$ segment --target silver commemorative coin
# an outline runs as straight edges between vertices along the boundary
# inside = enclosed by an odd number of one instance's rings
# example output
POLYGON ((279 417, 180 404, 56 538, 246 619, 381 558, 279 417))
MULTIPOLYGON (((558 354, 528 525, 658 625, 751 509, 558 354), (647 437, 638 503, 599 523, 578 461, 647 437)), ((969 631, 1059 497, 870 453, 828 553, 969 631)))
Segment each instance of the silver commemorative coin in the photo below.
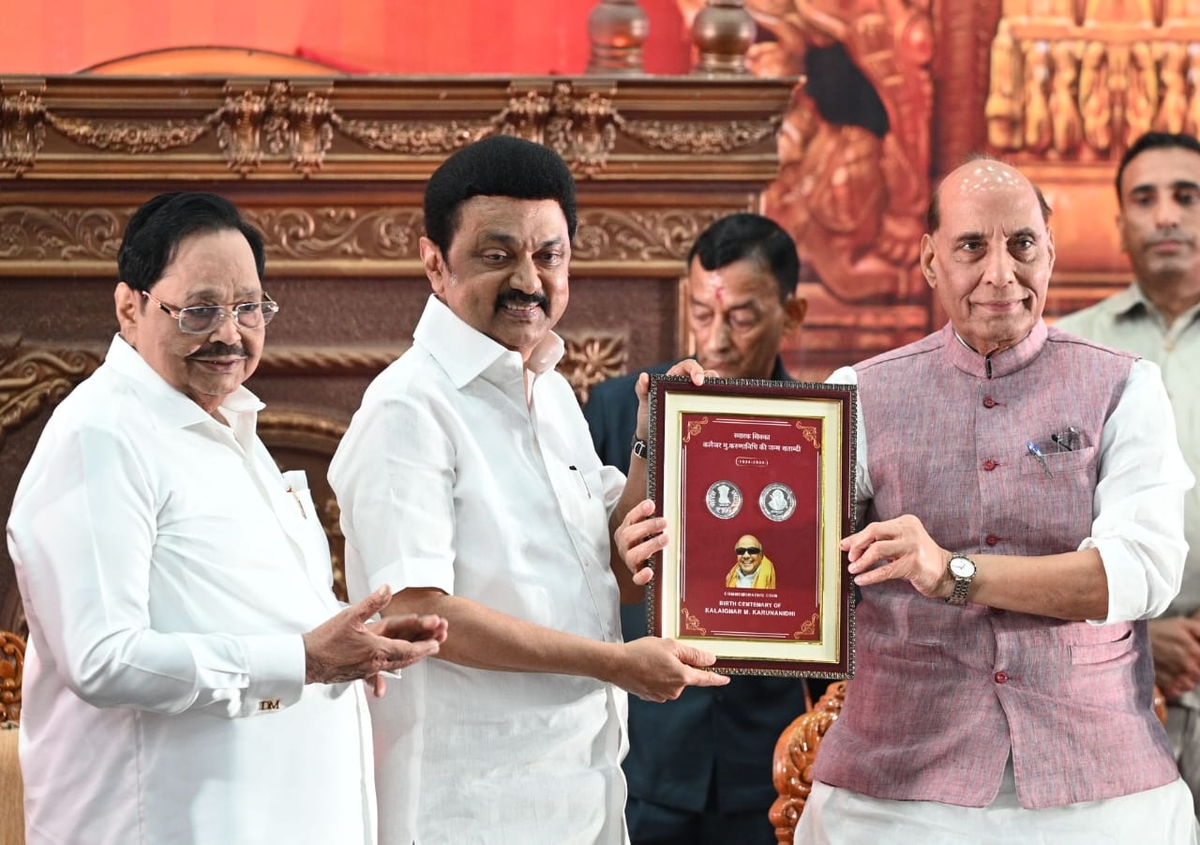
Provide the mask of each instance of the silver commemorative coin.
POLYGON ((769 519, 776 522, 781 522, 786 520, 794 513, 796 505, 796 498, 792 489, 785 484, 776 482, 768 485, 762 490, 759 499, 760 510, 769 519))
POLYGON ((722 519, 729 519, 737 515, 741 509, 743 501, 743 495, 740 489, 730 481, 720 480, 711 484, 706 493, 706 504, 711 514, 722 519))

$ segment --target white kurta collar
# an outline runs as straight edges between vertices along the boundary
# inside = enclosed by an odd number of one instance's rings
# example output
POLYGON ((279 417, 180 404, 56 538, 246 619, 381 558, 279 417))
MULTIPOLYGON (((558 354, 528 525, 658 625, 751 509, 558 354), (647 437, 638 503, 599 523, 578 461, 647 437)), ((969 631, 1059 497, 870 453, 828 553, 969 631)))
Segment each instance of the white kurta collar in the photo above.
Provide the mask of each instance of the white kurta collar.
POLYGON ((499 361, 505 369, 514 367, 519 371, 527 368, 536 375, 553 370, 564 354, 565 346, 561 338, 554 332, 548 332, 531 353, 527 366, 522 360, 519 352, 508 349, 468 324, 452 312, 450 308, 435 296, 431 295, 414 333, 414 342, 424 346, 449 375, 456 388, 460 388, 475 378, 485 375, 499 361))
MULTIPOLYGON (((167 383, 130 344, 117 334, 113 339, 105 358, 105 364, 133 383, 146 403, 169 424, 181 428, 199 423, 214 421, 212 417, 199 405, 176 388, 167 383)), ((244 386, 240 386, 222 402, 220 409, 235 415, 260 412, 266 405, 244 386)))

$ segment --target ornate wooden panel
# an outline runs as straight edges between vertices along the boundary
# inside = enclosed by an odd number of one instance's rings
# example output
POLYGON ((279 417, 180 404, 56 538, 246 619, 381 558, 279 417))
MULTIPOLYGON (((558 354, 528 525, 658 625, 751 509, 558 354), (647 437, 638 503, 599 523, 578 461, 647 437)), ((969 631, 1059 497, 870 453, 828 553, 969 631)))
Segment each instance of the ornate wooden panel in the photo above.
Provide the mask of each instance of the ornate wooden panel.
MULTIPOLYGON (((249 386, 269 403, 263 434, 284 463, 307 469, 320 492, 326 461, 371 377, 406 347, 429 292, 417 252, 424 181, 446 155, 472 140, 493 133, 518 134, 552 146, 570 163, 578 179, 581 216, 572 268, 572 302, 560 327, 569 345, 563 368, 582 398, 595 382, 634 366, 674 357, 686 348, 678 287, 687 250, 701 230, 720 215, 759 207, 761 192, 778 170, 775 137, 795 80, 655 78, 359 78, 82 77, 0 78, 0 513, 6 517, 17 480, 55 403, 96 367, 116 327, 112 301, 116 252, 125 223, 139 204, 159 191, 184 187, 220 191, 236 202, 265 234, 268 289, 284 308, 271 328, 266 356, 249 386)), ((24 630, 7 549, 0 551, 0 629, 24 630)), ((334 506, 322 514, 339 553, 334 506)))

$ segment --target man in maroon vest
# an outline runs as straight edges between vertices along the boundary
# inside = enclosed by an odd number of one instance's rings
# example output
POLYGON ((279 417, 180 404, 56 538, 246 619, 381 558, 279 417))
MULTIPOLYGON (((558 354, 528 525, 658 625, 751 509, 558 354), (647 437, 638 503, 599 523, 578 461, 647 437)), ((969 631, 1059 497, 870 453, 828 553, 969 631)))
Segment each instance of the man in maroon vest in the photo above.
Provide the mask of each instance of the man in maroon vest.
POLYGON ((861 529, 841 542, 861 598, 857 612, 857 670, 842 714, 825 737, 814 771, 816 783, 801 820, 796 843, 1120 842, 1197 842, 1191 794, 1179 778, 1163 728, 1151 710, 1153 674, 1144 620, 1161 612, 1179 589, 1184 557, 1183 494, 1193 483, 1178 446, 1168 399, 1156 365, 1048 327, 1041 319, 1055 254, 1045 201, 1025 176, 998 161, 976 160, 951 172, 935 194, 921 248, 921 268, 950 319, 946 328, 917 342, 834 374, 831 380, 857 382, 860 402, 857 484, 861 529))

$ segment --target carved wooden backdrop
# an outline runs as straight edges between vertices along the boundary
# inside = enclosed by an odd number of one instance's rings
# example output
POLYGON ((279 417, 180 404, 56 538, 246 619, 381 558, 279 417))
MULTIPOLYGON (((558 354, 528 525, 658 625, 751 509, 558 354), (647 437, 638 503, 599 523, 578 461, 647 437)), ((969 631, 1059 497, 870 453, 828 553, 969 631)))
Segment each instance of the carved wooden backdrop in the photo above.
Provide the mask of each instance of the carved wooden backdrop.
MULTIPOLYGON (((636 365, 674 357, 685 345, 679 283, 687 251, 700 231, 721 215, 758 207, 760 194, 777 172, 776 134, 793 82, 755 79, 548 79, 184 78, 57 77, 45 79, 0 78, 0 515, 7 515, 18 477, 55 402, 96 367, 116 328, 112 302, 116 253, 126 221, 139 204, 160 190, 187 187, 220 191, 232 199, 264 234, 268 259, 266 289, 283 305, 251 387, 268 403, 262 435, 282 464, 307 469, 337 554, 336 509, 323 477, 328 459, 370 379, 406 348, 429 291, 418 254, 423 183, 446 155, 474 139, 497 132, 521 135, 554 147, 569 161, 579 181, 580 224, 573 258, 571 304, 560 327, 568 346, 562 368, 583 400, 592 384, 636 365)), ((24 630, 6 549, 0 556, 0 628, 24 630)))
MULTIPOLYGON (((1058 259, 1048 307, 1051 316, 1089 304, 1128 283, 1115 232, 1114 170, 1130 135, 1146 127, 1193 130, 1200 125, 1200 0, 745 0, 760 29, 747 61, 757 78, 643 77, 406 79, 385 77, 0 79, 0 516, 6 515, 17 478, 55 401, 95 367, 115 327, 111 301, 116 248, 125 222, 136 206, 158 191, 183 185, 221 191, 238 203, 267 235, 269 291, 284 305, 253 387, 270 405, 264 433, 286 464, 304 467, 322 485, 324 463, 371 377, 407 345, 428 291, 417 257, 422 182, 448 152, 484 134, 509 131, 552 145, 570 161, 580 180, 581 225, 572 270, 572 302, 561 328, 569 344, 564 369, 582 398, 597 380, 688 351, 679 284, 687 248, 708 222, 737 209, 764 209, 795 234, 805 269, 801 288, 811 307, 800 340, 784 352, 793 375, 820 380, 832 369, 919 337, 943 321, 914 265, 930 185, 972 152, 986 149, 1018 164, 1041 185, 1053 207, 1058 259), (807 73, 805 89, 792 92, 790 78, 807 73)), ((21 630, 10 562, 0 552, 0 627, 21 630)), ((326 488, 317 487, 328 527, 337 524, 326 488)), ((676 0, 689 21, 705 0, 676 0)))

